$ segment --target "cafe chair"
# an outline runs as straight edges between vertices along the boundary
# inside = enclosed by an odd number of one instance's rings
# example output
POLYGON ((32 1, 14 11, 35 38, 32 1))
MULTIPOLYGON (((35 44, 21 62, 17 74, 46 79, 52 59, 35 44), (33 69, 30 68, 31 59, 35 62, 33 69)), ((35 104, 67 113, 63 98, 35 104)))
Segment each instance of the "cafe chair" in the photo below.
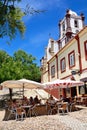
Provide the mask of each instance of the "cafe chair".
POLYGON ((26 111, 22 108, 20 107, 16 109, 16 120, 20 120, 19 119, 23 120, 25 116, 26 119, 26 111))
POLYGON ((58 109, 58 115, 61 111, 62 113, 63 114, 68 113, 68 104, 69 103, 65 102, 63 103, 62 103, 60 107, 58 109))
POLYGON ((50 115, 58 113, 57 112, 57 107, 56 103, 54 104, 46 103, 46 107, 47 115, 50 115))
POLYGON ((6 113, 4 119, 5 120, 13 119, 14 118, 15 120, 15 116, 16 112, 13 110, 8 108, 7 110, 6 108, 6 113))
POLYGON ((71 103, 70 106, 70 112, 71 112, 75 110, 76 110, 76 103, 71 103))
POLYGON ((38 115, 36 109, 37 105, 36 104, 32 106, 31 106, 28 111, 28 114, 30 117, 34 115, 35 116, 37 116, 38 115))

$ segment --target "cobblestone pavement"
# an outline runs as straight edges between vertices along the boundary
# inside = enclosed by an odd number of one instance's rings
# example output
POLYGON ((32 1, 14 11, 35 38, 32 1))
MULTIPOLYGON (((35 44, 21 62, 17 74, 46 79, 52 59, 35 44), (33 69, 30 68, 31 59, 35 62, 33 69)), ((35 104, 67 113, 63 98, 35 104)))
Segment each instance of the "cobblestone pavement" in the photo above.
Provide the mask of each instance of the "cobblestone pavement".
POLYGON ((66 116, 68 115, 64 116, 58 116, 59 121, 65 124, 67 125, 65 126, 72 128, 72 130, 87 130, 87 123, 82 122, 79 120, 69 116, 70 115, 66 116))
POLYGON ((70 114, 60 115, 62 114, 50 115, 41 116, 26 118, 25 120, 21 121, 10 120, 8 121, 2 121, 2 118, 4 114, 4 111, 0 111, 0 130, 87 130, 87 107, 85 107, 82 109, 77 111, 71 112, 68 113, 70 114))
POLYGON ((69 127, 73 129, 71 130, 87 130, 87 107, 81 107, 83 106, 79 107, 83 109, 77 111, 71 112, 67 115, 63 116, 59 115, 61 116, 58 116, 59 121, 65 124, 69 127))

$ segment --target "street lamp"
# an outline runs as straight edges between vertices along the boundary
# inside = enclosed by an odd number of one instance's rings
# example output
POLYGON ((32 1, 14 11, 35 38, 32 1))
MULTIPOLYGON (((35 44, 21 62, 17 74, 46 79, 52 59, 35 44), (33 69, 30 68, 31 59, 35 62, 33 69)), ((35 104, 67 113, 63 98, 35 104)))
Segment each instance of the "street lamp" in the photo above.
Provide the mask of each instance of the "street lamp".
POLYGON ((80 70, 76 69, 77 70, 72 70, 71 73, 72 75, 76 75, 76 74, 80 75, 80 70))

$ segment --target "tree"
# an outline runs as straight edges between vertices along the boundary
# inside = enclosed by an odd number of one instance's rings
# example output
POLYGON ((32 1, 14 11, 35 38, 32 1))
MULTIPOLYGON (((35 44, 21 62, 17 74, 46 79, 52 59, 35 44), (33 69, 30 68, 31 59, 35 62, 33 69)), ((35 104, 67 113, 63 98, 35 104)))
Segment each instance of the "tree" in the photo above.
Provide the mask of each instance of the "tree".
POLYGON ((6 80, 14 80, 24 78, 37 81, 40 82, 40 70, 38 66, 34 63, 35 57, 32 57, 34 56, 28 54, 22 50, 18 50, 20 51, 15 52, 13 56, 8 55, 5 51, 0 51, 0 82, 2 82, 6 80))
POLYGON ((33 62, 37 59, 31 55, 28 54, 22 50, 20 50, 14 53, 14 58, 13 56, 14 60, 14 61, 19 62, 23 63, 22 64, 21 72, 22 70, 21 74, 22 72, 22 77, 25 78, 37 81, 41 82, 40 81, 40 68, 33 62))
POLYGON ((14 37, 15 38, 17 31, 19 31, 22 36, 25 30, 25 26, 22 20, 22 18, 25 14, 24 13, 20 8, 16 7, 14 3, 16 2, 20 2, 22 0, 0 0, 0 37, 8 36, 10 39, 11 41, 14 37))
POLYGON ((21 2, 21 0, 0 0, 0 37, 2 38, 6 36, 9 38, 10 38, 10 40, 14 39, 16 36, 17 32, 21 32, 19 33, 23 36, 24 33, 26 28, 22 18, 24 18, 22 17, 28 14, 32 14, 42 12, 44 12, 39 10, 34 10, 34 8, 33 8, 28 4, 26 5, 26 9, 24 9, 24 10, 19 7, 17 7, 15 3, 21 2))

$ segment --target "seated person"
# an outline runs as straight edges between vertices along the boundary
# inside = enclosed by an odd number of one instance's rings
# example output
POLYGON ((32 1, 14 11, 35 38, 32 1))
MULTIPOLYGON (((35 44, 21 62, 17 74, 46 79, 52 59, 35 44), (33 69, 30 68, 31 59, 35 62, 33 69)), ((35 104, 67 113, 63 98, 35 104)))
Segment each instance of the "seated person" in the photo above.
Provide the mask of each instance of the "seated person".
POLYGON ((12 102, 11 107, 12 110, 15 111, 16 111, 17 106, 15 98, 12 102))
POLYGON ((56 102, 57 102, 53 97, 51 94, 48 100, 47 98, 46 105, 46 107, 48 114, 52 114, 56 113, 56 102))
POLYGON ((60 101, 65 102, 69 102, 69 98, 62 95, 60 95, 60 101))
POLYGON ((34 105, 34 100, 32 96, 29 98, 29 105, 34 105))
POLYGON ((70 97, 69 100, 69 104, 71 104, 75 103, 74 100, 74 98, 70 97))
POLYGON ((64 102, 68 102, 69 104, 70 100, 70 99, 71 98, 67 97, 63 99, 64 102))
POLYGON ((60 95, 60 101, 64 101, 64 99, 63 95, 60 95))
POLYGON ((27 97, 25 96, 23 96, 23 100, 27 100, 27 97))
POLYGON ((29 103, 29 102, 26 96, 23 96, 23 105, 28 105, 29 103))
POLYGON ((36 97, 34 99, 34 103, 36 104, 41 103, 41 99, 38 99, 38 98, 37 94, 36 97))
POLYGON ((48 103, 53 104, 57 103, 56 102, 56 101, 51 94, 48 100, 48 103))

